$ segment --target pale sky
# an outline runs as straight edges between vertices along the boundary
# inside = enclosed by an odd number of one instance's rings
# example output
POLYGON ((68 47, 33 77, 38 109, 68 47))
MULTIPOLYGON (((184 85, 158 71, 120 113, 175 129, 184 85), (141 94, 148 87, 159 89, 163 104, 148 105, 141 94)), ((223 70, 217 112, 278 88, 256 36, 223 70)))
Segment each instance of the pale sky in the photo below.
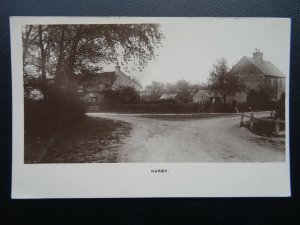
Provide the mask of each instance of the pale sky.
MULTIPOLYGON (((230 67, 239 61, 244 56, 251 56, 255 48, 260 49, 265 60, 269 60, 288 77, 289 65, 290 43, 290 21, 287 19, 246 18, 242 19, 226 18, 175 18, 167 20, 163 20, 160 24, 165 36, 162 47, 157 51, 158 56, 154 60, 150 61, 145 69, 141 72, 133 71, 127 74, 136 77, 144 86, 149 84, 154 80, 162 82, 175 82, 182 79, 195 83, 207 82, 211 68, 218 58, 225 57, 230 67)), ((114 68, 112 66, 107 68, 114 68)))

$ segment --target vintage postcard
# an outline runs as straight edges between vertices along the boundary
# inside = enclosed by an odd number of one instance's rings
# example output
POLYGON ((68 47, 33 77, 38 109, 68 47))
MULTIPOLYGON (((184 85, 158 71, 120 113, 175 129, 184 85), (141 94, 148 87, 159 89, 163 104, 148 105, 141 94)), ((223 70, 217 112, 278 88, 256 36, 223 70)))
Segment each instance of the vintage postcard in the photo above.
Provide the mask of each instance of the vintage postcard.
POLYGON ((173 18, 109 17, 10 17, 13 106, 13 147, 12 198, 104 198, 139 197, 253 197, 290 196, 289 145, 289 97, 290 19, 286 18, 173 18))

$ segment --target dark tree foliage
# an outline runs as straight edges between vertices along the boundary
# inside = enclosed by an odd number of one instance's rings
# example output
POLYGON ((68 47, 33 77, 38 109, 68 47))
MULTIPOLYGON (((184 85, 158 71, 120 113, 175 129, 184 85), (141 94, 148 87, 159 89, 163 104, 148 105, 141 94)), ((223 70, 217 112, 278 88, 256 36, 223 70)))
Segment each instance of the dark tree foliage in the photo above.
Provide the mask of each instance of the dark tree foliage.
POLYGON ((132 87, 126 86, 122 87, 121 87, 116 90, 109 90, 104 92, 105 97, 107 105, 108 104, 136 104, 140 102, 140 96, 138 92, 132 87))
MULTIPOLYGON (((173 83, 165 83, 156 81, 152 81, 151 85, 146 86, 146 91, 151 101, 156 101, 157 104, 159 99, 164 93, 172 94, 178 94, 178 100, 183 103, 187 103, 192 101, 192 94, 196 93, 200 90, 205 88, 207 87, 203 84, 197 84, 195 83, 193 84, 183 79, 173 83)), ((171 102, 176 102, 175 100, 171 100, 171 102)), ((163 101, 166 102, 166 100, 163 101)))
POLYGON ((41 79, 41 90, 45 92, 46 79, 54 79, 57 83, 65 85, 71 90, 73 79, 74 76, 84 70, 95 72, 101 71, 104 64, 111 63, 118 61, 126 66, 130 66, 142 70, 155 55, 155 49, 161 45, 161 42, 164 37, 160 30, 160 24, 116 24, 78 25, 26 25, 23 29, 22 37, 23 43, 23 59, 24 79, 29 80, 33 77, 41 79))
POLYGON ((151 85, 148 85, 146 88, 146 90, 150 93, 148 93, 150 97, 151 100, 158 100, 161 96, 166 90, 165 89, 165 84, 161 82, 156 81, 152 81, 151 85))
MULTIPOLYGON (((30 24, 23 27, 22 37, 23 49, 23 75, 24 81, 25 113, 25 138, 27 141, 29 136, 36 136, 55 131, 59 132, 69 126, 77 123, 83 118, 85 109, 82 103, 78 100, 78 96, 76 90, 76 79, 79 74, 87 71, 91 74, 95 74, 103 69, 103 65, 116 62, 116 61, 129 67, 143 69, 147 64, 155 55, 155 51, 161 44, 163 37, 159 24, 115 24, 85 25, 81 24, 63 25, 42 25, 30 24), (32 95, 33 91, 40 94, 32 95)), ((121 102, 138 102, 138 96, 131 90, 125 88, 119 91, 121 102)))
POLYGON ((182 79, 182 80, 177 81, 176 84, 177 90, 179 97, 180 102, 185 103, 187 103, 191 101, 192 99, 192 87, 190 83, 190 82, 187 81, 182 79))
POLYGON ((275 103, 270 100, 270 96, 267 90, 261 89, 258 91, 251 89, 247 97, 247 105, 252 108, 250 109, 257 110, 274 110, 276 106, 275 103))
POLYGON ((176 93, 177 92, 177 88, 176 84, 172 83, 167 83, 165 84, 166 92, 167 93, 171 94, 172 93, 176 93))
POLYGON ((117 91, 119 95, 119 100, 120 98, 121 103, 130 104, 137 104, 140 100, 140 96, 138 92, 132 87, 128 87, 124 86, 126 87, 120 87, 117 91))
POLYGON ((243 90, 243 86, 241 82, 239 82, 238 78, 233 71, 230 71, 230 70, 225 59, 226 58, 222 58, 217 60, 216 64, 213 65, 213 68, 211 72, 210 71, 210 76, 208 80, 208 86, 210 90, 212 90, 214 94, 223 98, 223 102, 226 103, 226 98, 228 95, 232 95, 239 91, 243 90))

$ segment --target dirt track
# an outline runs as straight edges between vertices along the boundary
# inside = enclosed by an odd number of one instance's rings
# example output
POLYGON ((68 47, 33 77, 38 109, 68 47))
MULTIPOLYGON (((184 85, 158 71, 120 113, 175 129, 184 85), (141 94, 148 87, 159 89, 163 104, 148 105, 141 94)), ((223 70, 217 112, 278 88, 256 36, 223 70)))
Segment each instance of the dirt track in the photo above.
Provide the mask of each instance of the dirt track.
POLYGON ((146 118, 140 115, 120 114, 98 113, 92 113, 88 116, 98 117, 128 122, 133 126, 130 135, 124 140, 122 145, 118 148, 118 162, 277 162, 285 160, 285 152, 276 145, 276 141, 269 142, 250 132, 245 128, 239 126, 239 115, 228 117, 219 117, 203 119, 196 119, 181 121, 175 121, 146 118))

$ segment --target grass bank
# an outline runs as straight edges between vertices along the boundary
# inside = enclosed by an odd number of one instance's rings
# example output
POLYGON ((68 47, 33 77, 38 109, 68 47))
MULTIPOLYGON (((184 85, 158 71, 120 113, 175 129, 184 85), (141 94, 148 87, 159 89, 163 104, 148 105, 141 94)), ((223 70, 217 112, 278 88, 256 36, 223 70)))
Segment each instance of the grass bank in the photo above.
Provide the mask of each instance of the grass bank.
MULTIPOLYGON (((253 129, 251 131, 249 122, 245 123, 245 127, 255 134, 261 136, 266 137, 270 137, 275 138, 283 135, 276 135, 275 132, 275 122, 256 121, 255 121, 253 125, 253 129)), ((284 131, 285 129, 285 124, 280 123, 279 125, 280 131, 284 131)), ((269 119, 273 119, 271 118, 266 118, 269 119)))
POLYGON ((105 119, 85 117, 79 124, 61 130, 54 133, 45 132, 46 134, 42 135, 42 138, 32 137, 32 133, 25 144, 25 152, 24 159, 25 163, 76 163, 99 162, 115 162, 117 156, 113 147, 119 144, 122 138, 129 134, 130 129, 130 125, 124 122, 116 121, 105 119))

